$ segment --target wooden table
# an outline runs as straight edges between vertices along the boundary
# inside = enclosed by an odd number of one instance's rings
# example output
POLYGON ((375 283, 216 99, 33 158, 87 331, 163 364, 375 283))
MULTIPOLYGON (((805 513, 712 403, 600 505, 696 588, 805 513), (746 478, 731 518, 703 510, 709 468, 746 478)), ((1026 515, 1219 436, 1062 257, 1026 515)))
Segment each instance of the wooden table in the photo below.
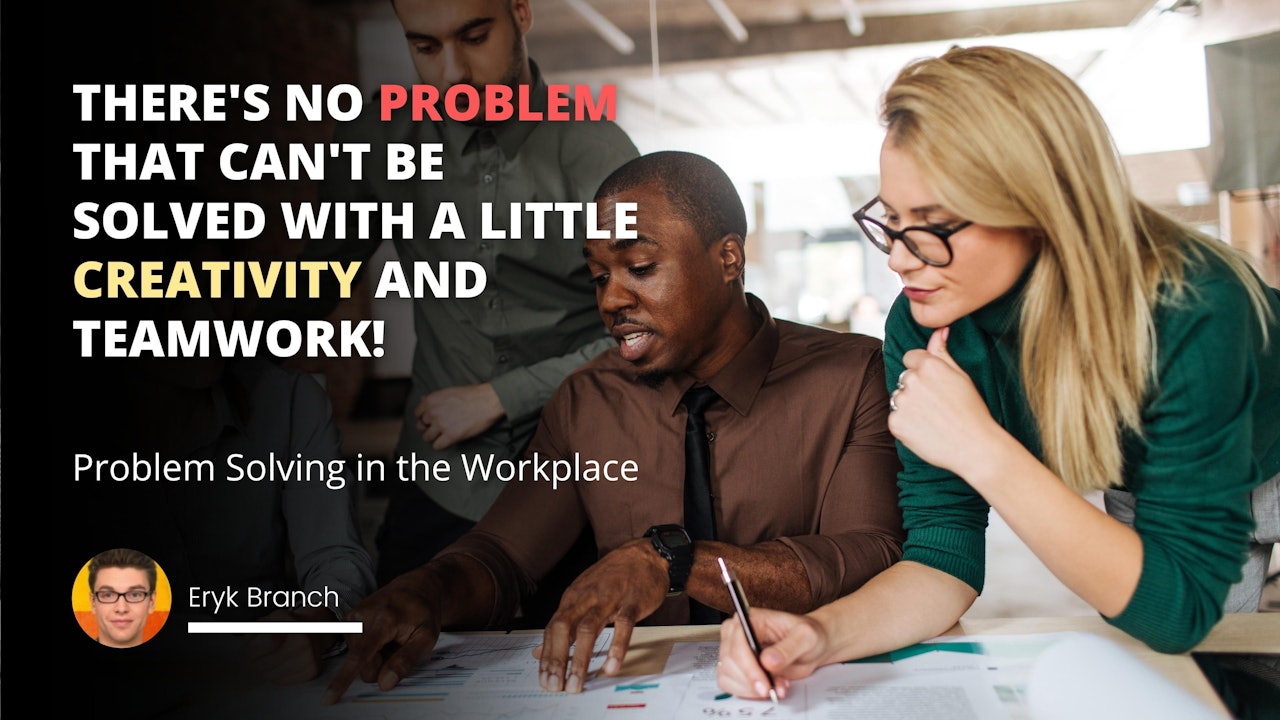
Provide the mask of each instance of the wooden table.
MULTIPOLYGON (((1001 635, 1064 632, 1089 632, 1115 642, 1145 663, 1219 712, 1224 717, 1231 717, 1216 692, 1200 671, 1190 654, 1164 654, 1155 652, 1139 641, 1106 623, 1099 617, 1065 617, 962 620, 945 635, 1001 635)), ((1192 652, 1253 653, 1280 653, 1280 613, 1228 614, 1192 652)), ((673 642, 717 641, 719 636, 718 628, 700 627, 636 627, 622 671, 623 675, 661 674, 673 642)))

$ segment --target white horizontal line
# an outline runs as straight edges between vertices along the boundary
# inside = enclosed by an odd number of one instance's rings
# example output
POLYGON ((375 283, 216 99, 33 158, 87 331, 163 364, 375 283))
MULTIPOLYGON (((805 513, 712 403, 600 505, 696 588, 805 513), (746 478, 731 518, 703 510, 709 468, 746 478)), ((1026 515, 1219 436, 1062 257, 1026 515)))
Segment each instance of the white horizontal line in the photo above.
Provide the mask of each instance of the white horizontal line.
POLYGON ((355 634, 362 633, 362 622, 272 622, 255 621, 251 622, 188 622, 188 633, 193 634, 298 634, 321 633, 355 634))

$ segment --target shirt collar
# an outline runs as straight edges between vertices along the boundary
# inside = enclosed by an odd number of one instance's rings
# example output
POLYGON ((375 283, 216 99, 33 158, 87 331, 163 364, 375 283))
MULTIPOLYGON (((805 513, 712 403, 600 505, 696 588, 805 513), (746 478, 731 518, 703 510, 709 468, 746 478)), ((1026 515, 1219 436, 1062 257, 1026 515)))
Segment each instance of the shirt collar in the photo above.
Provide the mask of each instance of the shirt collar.
MULTIPOLYGON (((472 153, 482 134, 487 133, 492 137, 508 160, 514 158, 523 144, 540 123, 536 121, 521 121, 515 116, 508 120, 492 124, 473 125, 446 119, 442 122, 442 133, 446 145, 461 148, 461 154, 472 153)), ((532 81, 529 86, 529 111, 545 113, 548 105, 548 87, 537 64, 530 58, 532 81)), ((517 94, 511 101, 517 104, 520 90, 518 85, 512 89, 517 94)))
MULTIPOLYGON (((744 416, 748 414, 775 358, 779 343, 777 324, 762 301, 752 294, 746 293, 747 301, 753 313, 762 320, 759 328, 739 353, 723 368, 706 383, 737 412, 744 416)), ((676 412, 684 395, 696 382, 696 378, 681 372, 662 386, 663 404, 673 416, 676 412)))

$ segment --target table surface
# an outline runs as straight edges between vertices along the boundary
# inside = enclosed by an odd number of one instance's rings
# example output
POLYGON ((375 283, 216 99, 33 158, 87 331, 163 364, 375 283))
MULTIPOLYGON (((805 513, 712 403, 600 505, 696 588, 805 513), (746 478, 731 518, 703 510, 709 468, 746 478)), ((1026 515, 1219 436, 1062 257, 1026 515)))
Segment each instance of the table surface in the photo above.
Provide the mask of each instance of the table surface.
MULTIPOLYGON (((1162 654, 1152 650, 1139 641, 1109 625, 1099 617, 1063 617, 962 620, 944 635, 1001 635, 1064 632, 1089 632, 1113 641, 1166 677, 1216 709, 1224 718, 1230 716, 1220 698, 1201 672, 1190 654, 1162 654)), ((1280 653, 1280 613, 1228 614, 1192 652, 1247 653, 1280 653)), ((621 675, 641 675, 661 673, 673 642, 716 641, 719 636, 719 627, 697 626, 640 626, 635 629, 621 675)))

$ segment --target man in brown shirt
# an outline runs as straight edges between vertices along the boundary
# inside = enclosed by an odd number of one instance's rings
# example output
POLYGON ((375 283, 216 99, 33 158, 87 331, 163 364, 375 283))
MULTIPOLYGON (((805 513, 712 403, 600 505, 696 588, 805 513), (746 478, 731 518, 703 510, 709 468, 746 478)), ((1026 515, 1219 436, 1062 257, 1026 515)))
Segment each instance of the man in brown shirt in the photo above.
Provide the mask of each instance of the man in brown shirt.
POLYGON ((630 161, 605 180, 596 196, 601 224, 611 238, 587 240, 584 247, 603 320, 619 343, 567 377, 545 408, 526 457, 531 462, 509 482, 477 527, 416 571, 402 575, 356 608, 348 617, 364 622, 364 634, 349 637, 350 652, 329 689, 328 701, 335 702, 357 674, 389 690, 435 643, 441 630, 500 626, 588 525, 602 556, 569 587, 545 632, 540 655, 540 682, 546 690, 581 691, 591 653, 568 654, 571 644, 589 648, 605 625, 614 624, 614 639, 603 667, 606 674, 618 671, 636 621, 677 625, 689 621, 691 600, 730 613, 733 607, 718 574, 716 557, 723 557, 736 571, 754 605, 804 612, 850 592, 900 558, 903 536, 895 482, 900 466, 887 424, 888 401, 880 340, 777 320, 743 286, 745 213, 732 182, 714 162, 690 153, 659 152, 630 161), (705 411, 716 539, 687 542, 684 513, 686 390, 707 384, 718 396, 705 411), (556 460, 579 470, 568 480, 549 482, 533 468, 556 460), (616 205, 636 203, 634 237, 614 226, 616 205), (586 479, 597 465, 616 479, 586 479))

